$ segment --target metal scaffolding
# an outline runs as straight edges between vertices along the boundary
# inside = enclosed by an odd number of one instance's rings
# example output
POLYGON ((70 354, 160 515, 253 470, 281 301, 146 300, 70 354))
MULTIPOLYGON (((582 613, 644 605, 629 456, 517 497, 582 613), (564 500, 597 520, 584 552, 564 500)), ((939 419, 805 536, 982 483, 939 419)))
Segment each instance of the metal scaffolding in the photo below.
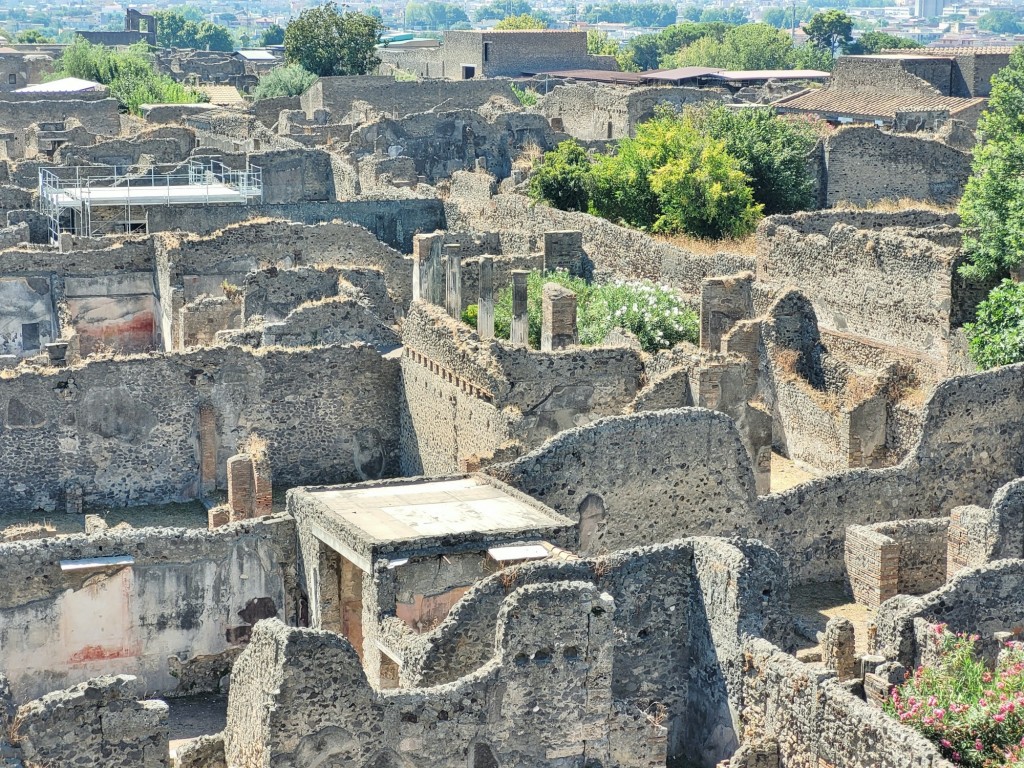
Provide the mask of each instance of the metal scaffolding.
POLYGON ((62 232, 88 236, 101 236, 105 234, 148 231, 147 207, 172 205, 247 204, 262 201, 263 186, 261 167, 250 165, 244 170, 233 170, 214 159, 200 159, 162 173, 155 166, 139 173, 108 166, 51 167, 39 169, 39 211, 48 217, 50 239, 55 243, 62 232))

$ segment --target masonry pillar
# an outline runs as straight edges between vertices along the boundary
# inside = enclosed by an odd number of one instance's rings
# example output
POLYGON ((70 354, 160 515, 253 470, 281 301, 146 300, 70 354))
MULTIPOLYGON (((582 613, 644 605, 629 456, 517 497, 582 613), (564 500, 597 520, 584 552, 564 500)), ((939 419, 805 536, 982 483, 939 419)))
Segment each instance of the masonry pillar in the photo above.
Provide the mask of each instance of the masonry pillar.
POLYGON ((413 259, 414 263, 413 278, 413 299, 418 298, 431 303, 437 303, 437 297, 434 286, 435 272, 443 236, 437 232, 429 234, 416 234, 413 239, 413 259))
POLYGON ((542 249, 545 271, 564 270, 575 276, 583 276, 583 233, 579 231, 552 231, 543 233, 543 244, 542 249))
POLYGON ((200 453, 199 462, 200 489, 203 494, 216 490, 218 440, 216 422, 216 413, 212 405, 203 405, 199 407, 198 420, 199 442, 200 453))
POLYGON ((746 272, 731 276, 706 278, 701 283, 700 310, 700 349, 716 352, 720 352, 723 339, 736 323, 752 316, 753 310, 751 291, 754 277, 752 273, 746 272))
POLYGON ((230 509, 230 518, 232 522, 252 518, 255 507, 255 480, 252 458, 245 454, 239 454, 229 458, 227 462, 228 505, 230 509))
POLYGON ((254 495, 253 516, 260 517, 272 514, 272 483, 270 461, 264 456, 253 460, 254 495))
POLYGON ((457 319, 461 317, 462 309, 461 248, 458 244, 446 244, 444 248, 444 254, 446 282, 445 303, 446 309, 449 315, 457 319))
POLYGON ((528 296, 527 282, 528 270, 513 270, 511 274, 513 290, 512 303, 511 342, 514 347, 528 347, 529 330, 527 294, 528 296))
POLYGON ((577 298, 575 293, 564 287, 554 283, 546 283, 543 287, 542 308, 541 350, 547 352, 566 348, 577 344, 577 298))
POLYGON ((857 676, 855 642, 855 630, 851 621, 842 617, 833 617, 827 623, 822 642, 822 659, 825 667, 836 673, 840 681, 851 679, 857 676))
POLYGON ((493 258, 489 256, 483 256, 480 262, 478 283, 479 287, 477 325, 477 333, 481 339, 489 339, 494 337, 494 307, 493 284, 493 258))

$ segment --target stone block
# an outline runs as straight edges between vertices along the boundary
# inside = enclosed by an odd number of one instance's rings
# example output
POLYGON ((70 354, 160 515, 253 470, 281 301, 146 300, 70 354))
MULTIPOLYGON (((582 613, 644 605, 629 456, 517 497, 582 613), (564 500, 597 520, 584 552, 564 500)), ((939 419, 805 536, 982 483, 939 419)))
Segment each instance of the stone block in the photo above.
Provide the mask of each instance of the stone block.
POLYGON ((577 298, 575 293, 564 287, 554 283, 546 283, 543 288, 542 305, 542 317, 541 350, 547 352, 567 348, 578 344, 577 321, 577 298))

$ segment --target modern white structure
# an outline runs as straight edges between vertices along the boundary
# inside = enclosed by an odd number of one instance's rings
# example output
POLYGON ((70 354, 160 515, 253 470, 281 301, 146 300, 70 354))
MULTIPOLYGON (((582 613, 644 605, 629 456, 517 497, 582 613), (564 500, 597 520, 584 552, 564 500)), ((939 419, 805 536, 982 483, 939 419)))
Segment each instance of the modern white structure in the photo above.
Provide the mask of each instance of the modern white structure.
POLYGON ((188 165, 163 173, 151 168, 139 173, 108 166, 53 167, 39 170, 39 210, 48 217, 51 240, 56 242, 61 232, 89 236, 98 236, 115 233, 148 231, 147 208, 152 206, 230 204, 243 205, 262 201, 262 169, 251 165, 242 171, 229 169, 217 160, 189 160, 188 165))

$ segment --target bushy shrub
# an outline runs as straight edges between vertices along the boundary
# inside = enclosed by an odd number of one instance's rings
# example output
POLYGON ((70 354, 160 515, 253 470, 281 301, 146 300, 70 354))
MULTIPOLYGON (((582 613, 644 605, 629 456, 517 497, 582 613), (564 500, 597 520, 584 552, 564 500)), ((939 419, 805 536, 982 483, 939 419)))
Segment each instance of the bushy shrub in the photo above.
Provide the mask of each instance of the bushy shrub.
POLYGON ((936 630, 941 648, 937 665, 919 668, 902 684, 894 688, 884 710, 935 743, 946 758, 957 764, 974 768, 994 768, 1005 765, 1020 766, 1024 757, 1024 651, 1018 643, 1007 646, 995 671, 991 673, 976 653, 977 635, 951 634, 941 624, 936 630))
POLYGON ((546 153, 542 162, 530 179, 530 194, 533 199, 546 201, 558 209, 569 211, 587 211, 589 202, 588 181, 590 170, 590 163, 586 151, 573 139, 561 142, 552 152, 546 153))
POLYGON ((133 45, 125 51, 117 51, 102 45, 90 43, 78 36, 73 43, 67 47, 56 65, 53 77, 74 77, 94 81, 108 86, 112 97, 117 98, 123 108, 135 114, 141 114, 141 104, 152 103, 196 103, 206 100, 202 94, 156 72, 144 43, 133 45))
POLYGON ((261 77, 254 92, 254 100, 258 101, 264 99, 289 96, 298 96, 305 92, 316 80, 316 75, 309 72, 296 63, 276 67, 261 77))
MULTIPOLYGON (((577 319, 579 340, 582 345, 598 345, 616 328, 629 331, 637 337, 643 349, 650 352, 669 348, 682 341, 697 342, 699 335, 697 314, 685 305, 670 288, 645 281, 617 281, 610 283, 588 283, 563 271, 546 272, 532 271, 527 277, 529 337, 532 348, 540 347, 542 323, 542 292, 545 283, 552 282, 572 290, 577 295, 577 319)), ((498 338, 510 339, 512 314, 512 289, 509 285, 495 300, 495 333, 498 338)), ((463 315, 463 319, 472 324, 476 316, 476 305, 471 305, 463 315)))
POLYGON ((989 293, 988 297, 978 305, 976 312, 976 322, 965 325, 964 329, 969 343, 969 351, 972 359, 982 369, 1003 365, 1024 362, 1024 284, 1006 279, 989 293))
POLYGON ((532 90, 521 88, 513 83, 511 86, 512 91, 522 106, 527 107, 531 107, 537 105, 538 101, 538 95, 532 90))

